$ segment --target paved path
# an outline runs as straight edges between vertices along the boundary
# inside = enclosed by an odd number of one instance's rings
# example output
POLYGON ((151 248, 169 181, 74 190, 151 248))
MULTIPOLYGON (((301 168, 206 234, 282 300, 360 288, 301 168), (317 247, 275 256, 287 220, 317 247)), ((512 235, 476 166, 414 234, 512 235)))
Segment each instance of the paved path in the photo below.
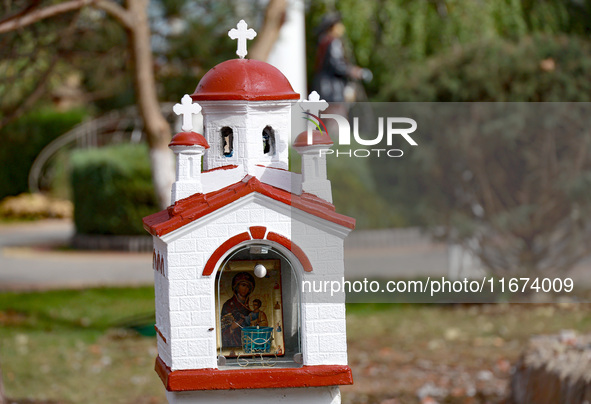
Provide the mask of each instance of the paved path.
POLYGON ((153 272, 151 268, 151 253, 86 252, 62 250, 56 247, 65 246, 75 231, 71 222, 53 220, 0 226, 0 290, 67 288, 88 286, 152 284, 153 280, 153 272))
MULTIPOLYGON (((91 286, 148 285, 153 283, 152 259, 150 253, 104 252, 73 251, 59 248, 67 245, 74 232, 73 224, 68 221, 49 220, 45 221, 7 225, 0 225, 0 290, 18 290, 64 288, 73 288, 91 286)), ((448 257, 446 245, 429 243, 425 237, 413 236, 407 240, 389 240, 376 248, 370 248, 366 242, 378 234, 365 234, 359 231, 352 234, 347 240, 345 246, 345 261, 346 275, 347 279, 374 278, 383 278, 387 279, 444 276, 448 276, 448 257)), ((577 285, 591 283, 591 257, 580 263, 574 270, 572 275, 577 285)))

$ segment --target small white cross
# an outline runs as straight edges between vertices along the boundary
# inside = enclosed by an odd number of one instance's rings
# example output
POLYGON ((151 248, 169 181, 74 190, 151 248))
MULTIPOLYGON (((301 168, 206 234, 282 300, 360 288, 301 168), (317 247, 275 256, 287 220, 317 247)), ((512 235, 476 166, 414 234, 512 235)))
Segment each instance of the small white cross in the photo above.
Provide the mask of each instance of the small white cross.
POLYGON ((309 94, 308 100, 302 100, 302 109, 314 115, 318 116, 319 112, 325 110, 329 105, 325 100, 321 100, 319 95, 315 90, 309 94))
POLYGON ((201 109, 200 105, 196 103, 193 104, 192 98, 186 93, 181 100, 180 104, 178 103, 174 105, 173 110, 175 114, 183 116, 182 130, 189 131, 193 129, 192 116, 199 113, 201 109))
MULTIPOLYGON (((302 109, 303 109, 313 115, 319 116, 320 111, 325 110, 330 105, 325 100, 321 100, 319 95, 315 90, 309 94, 308 100, 302 100, 302 109)), ((308 145, 313 145, 313 140, 312 132, 314 127, 312 122, 308 122, 307 131, 307 141, 308 145)))
POLYGON ((238 39, 238 45, 236 54, 242 59, 247 55, 247 39, 252 40, 258 34, 251 28, 247 28, 247 24, 244 20, 240 20, 236 28, 231 29, 228 34, 231 39, 238 39))

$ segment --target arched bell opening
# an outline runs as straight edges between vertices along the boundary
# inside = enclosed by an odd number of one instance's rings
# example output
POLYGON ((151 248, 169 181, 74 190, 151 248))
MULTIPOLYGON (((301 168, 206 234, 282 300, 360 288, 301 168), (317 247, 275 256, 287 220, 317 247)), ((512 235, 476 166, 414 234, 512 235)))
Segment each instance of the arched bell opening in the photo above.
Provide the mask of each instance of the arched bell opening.
POLYGON ((219 368, 246 367, 302 367, 301 330, 301 302, 299 274, 302 269, 301 265, 295 256, 283 246, 265 240, 258 240, 238 246, 230 252, 218 267, 215 282, 216 324, 216 350, 219 368))

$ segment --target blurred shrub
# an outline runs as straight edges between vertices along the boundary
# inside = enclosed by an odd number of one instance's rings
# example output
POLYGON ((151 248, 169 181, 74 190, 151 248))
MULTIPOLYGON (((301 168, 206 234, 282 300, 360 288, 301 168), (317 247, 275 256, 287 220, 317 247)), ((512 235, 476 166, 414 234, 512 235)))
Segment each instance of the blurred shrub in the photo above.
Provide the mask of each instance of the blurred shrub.
POLYGON ((568 102, 591 101, 591 42, 574 36, 564 36, 537 35, 522 38, 518 43, 499 39, 492 39, 455 49, 433 58, 427 63, 408 66, 407 71, 389 85, 383 87, 381 98, 390 101, 435 101, 439 102, 452 101, 526 101, 530 102, 545 101, 568 102))
POLYGON ((78 234, 130 235, 144 235, 142 219, 146 215, 159 211, 151 179, 151 171, 147 146, 127 144, 90 150, 80 150, 73 153, 71 158, 72 174, 72 188, 74 207, 74 220, 78 234))
POLYGON ((72 218, 73 206, 71 202, 66 200, 55 199, 43 194, 31 194, 26 193, 16 196, 7 197, 0 201, 0 217, 8 219, 23 220, 49 218, 72 218))
POLYGON ((2 166, 0 173, 0 199, 9 196, 17 195, 28 191, 28 176, 31 165, 42 149, 53 140, 66 132, 82 121, 88 113, 82 109, 76 109, 64 112, 59 112, 52 108, 41 108, 30 112, 0 130, 0 162, 2 166))

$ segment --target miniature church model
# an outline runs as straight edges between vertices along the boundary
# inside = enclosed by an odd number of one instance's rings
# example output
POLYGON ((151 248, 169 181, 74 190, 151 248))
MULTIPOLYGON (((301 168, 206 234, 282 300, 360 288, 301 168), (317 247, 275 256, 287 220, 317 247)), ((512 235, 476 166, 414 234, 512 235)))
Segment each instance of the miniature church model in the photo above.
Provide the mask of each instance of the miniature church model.
POLYGON ((183 117, 183 132, 176 134, 169 145, 176 156, 177 167, 171 207, 144 218, 144 226, 154 239, 153 260, 155 283, 157 346, 156 370, 164 384, 169 403, 228 403, 245 402, 268 403, 341 403, 339 385, 352 384, 351 370, 347 365, 345 308, 343 296, 324 296, 303 286, 342 280, 344 275, 343 250, 344 239, 354 227, 354 219, 336 213, 332 202, 330 181, 326 177, 326 151, 333 145, 326 133, 307 130, 296 136, 293 146, 302 157, 302 174, 288 172, 288 151, 291 141, 291 113, 303 114, 299 97, 283 74, 268 63, 246 59, 246 41, 257 35, 241 21, 228 35, 238 41, 238 58, 218 64, 203 76, 194 93, 175 106, 175 112, 183 117), (191 116, 202 111, 204 135, 192 131, 191 116))

